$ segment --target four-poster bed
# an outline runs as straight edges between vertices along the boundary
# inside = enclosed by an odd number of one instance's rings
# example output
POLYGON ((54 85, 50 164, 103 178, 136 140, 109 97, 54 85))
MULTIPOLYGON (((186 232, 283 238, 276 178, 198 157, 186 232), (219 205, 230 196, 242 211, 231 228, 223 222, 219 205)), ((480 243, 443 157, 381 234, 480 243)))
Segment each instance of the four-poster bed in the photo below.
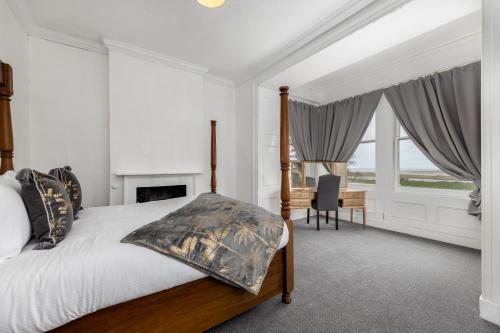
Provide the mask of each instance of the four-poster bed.
POLYGON ((11 66, 0 61, 0 157, 1 161, 0 168, 0 175, 9 170, 13 170, 13 137, 10 106, 10 99, 13 94, 13 89, 12 70, 11 66))
MULTIPOLYGON (((270 265, 259 294, 254 295, 243 290, 223 283, 211 277, 206 277, 152 294, 107 307, 88 314, 54 329, 53 332, 94 332, 98 331, 115 332, 131 331, 138 332, 198 332, 207 330, 277 295, 282 294, 282 301, 288 305, 291 301, 291 293, 294 287, 293 254, 293 227, 290 217, 289 152, 288 107, 288 87, 280 87, 281 100, 280 123, 281 140, 280 145, 280 159, 282 176, 281 193, 281 215, 285 221, 288 231, 288 244, 277 252, 270 265)), ((9 103, 12 92, 12 71, 9 65, 1 64, 2 68, 0 79, 0 141, 1 165, 0 174, 14 169, 12 161, 13 151, 12 128, 9 103)), ((211 192, 216 194, 216 121, 211 121, 211 192)))

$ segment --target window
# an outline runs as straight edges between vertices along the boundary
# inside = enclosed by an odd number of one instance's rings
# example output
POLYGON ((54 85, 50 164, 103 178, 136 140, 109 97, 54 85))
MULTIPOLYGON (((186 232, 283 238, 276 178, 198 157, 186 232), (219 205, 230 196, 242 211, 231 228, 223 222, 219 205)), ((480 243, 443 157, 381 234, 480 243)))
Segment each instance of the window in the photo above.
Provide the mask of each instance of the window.
POLYGON ((290 156, 290 161, 295 162, 299 161, 295 148, 290 138, 290 156))
POLYGON ((349 183, 371 184, 375 184, 376 166, 376 124, 375 115, 374 115, 359 145, 351 158, 348 162, 348 179, 349 183))
POLYGON ((411 140, 402 127, 398 124, 397 142, 399 155, 399 186, 406 187, 429 188, 455 190, 473 190, 474 186, 472 182, 464 181, 458 179, 443 172, 430 161, 411 140))

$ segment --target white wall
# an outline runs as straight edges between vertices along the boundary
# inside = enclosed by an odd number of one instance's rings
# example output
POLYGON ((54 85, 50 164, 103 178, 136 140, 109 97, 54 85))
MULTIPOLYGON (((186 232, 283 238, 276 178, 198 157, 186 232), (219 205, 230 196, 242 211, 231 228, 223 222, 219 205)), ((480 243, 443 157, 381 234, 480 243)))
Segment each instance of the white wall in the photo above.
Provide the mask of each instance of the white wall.
POLYGON ((156 173, 199 173, 195 178, 195 194, 208 191, 210 187, 210 120, 217 120, 218 193, 230 196, 236 196, 236 130, 235 91, 232 83, 209 75, 181 69, 163 62, 152 61, 141 56, 128 55, 112 50, 109 57, 110 111, 110 177, 111 181, 110 204, 123 204, 123 177, 116 174, 121 172, 156 173))
POLYGON ((480 299, 480 316, 500 326, 500 172, 500 154, 498 153, 500 145, 500 115, 499 111, 500 107, 500 50, 500 2, 496 0, 483 0, 483 73, 482 128, 482 241, 482 293, 480 299))
POLYGON ((258 95, 258 191, 258 205, 276 213, 280 212, 280 186, 281 182, 280 159, 280 100, 279 93, 259 86, 258 95))
POLYGON ((52 168, 67 165, 72 166, 83 187, 83 206, 105 205, 108 201, 108 161, 107 72, 107 56, 27 36, 4 0, 0 0, 0 58, 13 66, 14 82, 14 94, 11 105, 14 135, 14 165, 17 170, 28 167, 47 172, 52 168))
MULTIPOLYGON (((201 173, 195 178, 197 193, 209 190, 210 168, 209 150, 210 144, 210 119, 218 120, 218 192, 231 196, 236 196, 236 175, 237 171, 236 154, 236 133, 235 90, 231 82, 200 72, 196 74, 191 71, 161 65, 131 57, 128 64, 109 63, 108 55, 34 37, 27 37, 4 0, 0 0, 0 58, 14 67, 14 94, 12 106, 15 148, 15 168, 31 167, 45 172, 54 167, 71 165, 83 186, 83 206, 107 205, 110 201, 110 175, 114 185, 120 186, 122 179, 115 176, 116 166, 110 166, 110 83, 109 76, 112 71, 114 116, 123 126, 113 133, 115 151, 121 151, 119 169, 132 170, 144 166, 150 169, 167 169, 180 171, 197 170, 201 173), (160 141, 149 134, 163 130, 166 140, 160 141)), ((117 190, 118 196, 111 195, 112 203, 121 203, 123 191, 117 190)))
POLYGON ((110 176, 113 187, 110 196, 111 204, 123 204, 123 190, 122 177, 116 175, 117 172, 162 173, 172 173, 187 172, 200 173, 204 170, 205 154, 204 145, 206 141, 204 128, 208 126, 203 108, 203 87, 204 80, 202 75, 171 67, 163 63, 158 63, 110 50, 109 61, 110 121, 110 176))
MULTIPOLYGON (((30 167, 47 173, 51 168, 71 165, 82 186, 84 207, 106 205, 108 201, 109 140, 107 56, 35 38, 30 37, 30 141, 31 160, 30 167)), ((15 133, 18 127, 14 127, 15 133)))
POLYGON ((254 203, 257 203, 257 161, 256 156, 257 152, 256 139, 256 133, 257 129, 256 124, 256 85, 252 82, 244 85, 236 89, 236 113, 237 147, 236 151, 237 165, 237 188, 236 197, 241 200, 254 203))
POLYGON ((237 161, 236 159, 237 137, 235 103, 235 90, 232 84, 207 77, 204 84, 204 95, 203 104, 205 116, 205 120, 203 124, 204 134, 204 144, 202 148, 205 153, 204 167, 205 173, 201 180, 200 186, 203 191, 209 190, 210 178, 210 172, 209 168, 210 158, 210 131, 209 120, 217 120, 217 192, 227 196, 236 197, 237 177, 237 161))
POLYGON ((26 34, 11 11, 5 0, 0 0, 0 60, 9 64, 13 67, 14 82, 14 93, 11 104, 12 120, 14 131, 14 167, 18 169, 30 166, 29 127, 29 74, 28 51, 28 38, 26 34))

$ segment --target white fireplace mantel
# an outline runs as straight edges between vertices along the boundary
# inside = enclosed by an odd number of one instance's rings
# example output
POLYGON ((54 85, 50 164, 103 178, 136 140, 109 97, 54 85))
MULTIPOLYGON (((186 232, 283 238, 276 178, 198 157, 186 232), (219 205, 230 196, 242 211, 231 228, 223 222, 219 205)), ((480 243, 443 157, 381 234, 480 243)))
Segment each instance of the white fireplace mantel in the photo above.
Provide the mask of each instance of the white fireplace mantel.
POLYGON ((174 175, 198 175, 203 173, 200 171, 143 171, 137 171, 139 170, 133 171, 128 171, 119 170, 115 172, 116 177, 117 176, 160 176, 165 175, 169 176, 174 175))
POLYGON ((124 204, 132 204, 137 202, 137 188, 140 187, 165 186, 180 185, 186 185, 186 196, 190 197, 194 196, 196 192, 195 187, 195 177, 203 172, 183 171, 176 172, 170 171, 118 171, 114 173, 118 176, 123 177, 123 194, 124 204))

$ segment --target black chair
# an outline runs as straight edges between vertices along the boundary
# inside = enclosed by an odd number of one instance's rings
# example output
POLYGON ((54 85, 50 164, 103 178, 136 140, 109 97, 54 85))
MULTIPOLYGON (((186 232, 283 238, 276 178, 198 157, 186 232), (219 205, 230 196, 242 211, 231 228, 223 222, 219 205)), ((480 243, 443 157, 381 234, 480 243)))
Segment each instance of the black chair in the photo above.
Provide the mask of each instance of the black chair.
MULTIPOLYGON (((329 215, 329 211, 335 211, 336 230, 338 230, 338 201, 341 177, 334 175, 324 175, 319 177, 317 193, 317 198, 311 202, 311 207, 317 211, 317 230, 320 230, 319 223, 319 211, 326 211, 326 222, 328 225, 329 215)), ((309 223, 310 210, 308 208, 307 215, 307 223, 309 223)))

